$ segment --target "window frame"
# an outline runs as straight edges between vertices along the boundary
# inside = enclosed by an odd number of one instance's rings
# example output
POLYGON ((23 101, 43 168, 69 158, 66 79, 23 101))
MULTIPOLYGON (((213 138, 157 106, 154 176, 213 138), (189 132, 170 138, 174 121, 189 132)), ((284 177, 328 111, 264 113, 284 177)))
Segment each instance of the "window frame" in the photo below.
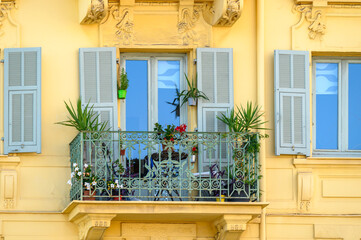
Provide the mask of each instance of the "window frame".
POLYGON ((312 154, 319 157, 361 157, 361 150, 348 150, 348 86, 349 82, 348 63, 357 63, 361 64, 361 59, 353 57, 313 57, 312 60, 312 154), (316 149, 316 142, 317 137, 316 126, 316 63, 338 63, 338 133, 338 148, 334 150, 330 149, 316 149))
MULTIPOLYGON (((183 73, 187 73, 187 54, 183 53, 144 53, 120 53, 120 68, 124 68, 126 72, 126 60, 146 60, 148 64, 148 94, 147 98, 148 102, 148 131, 153 131, 154 123, 158 123, 158 83, 157 78, 158 60, 171 60, 180 61, 180 92, 188 89, 184 74, 181 73, 183 69, 183 73)), ((188 107, 185 103, 180 109, 180 124, 188 124, 188 107)), ((124 120, 124 126, 126 126, 126 114, 124 119, 122 119, 122 123, 124 120)))

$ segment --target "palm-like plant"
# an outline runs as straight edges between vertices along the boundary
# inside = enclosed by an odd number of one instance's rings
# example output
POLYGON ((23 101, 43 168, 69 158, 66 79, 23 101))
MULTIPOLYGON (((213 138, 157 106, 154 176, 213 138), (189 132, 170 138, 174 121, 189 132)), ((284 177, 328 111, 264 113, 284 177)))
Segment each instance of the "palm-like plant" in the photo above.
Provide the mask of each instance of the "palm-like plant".
POLYGON ((89 102, 83 109, 81 99, 78 99, 77 104, 75 109, 70 101, 69 100, 69 105, 68 103, 64 101, 67 110, 70 116, 67 121, 57 122, 56 124, 72 127, 76 128, 79 131, 108 131, 109 129, 108 127, 107 129, 108 122, 100 122, 99 119, 99 114, 95 113, 93 109, 93 106, 89 106, 89 102))
POLYGON ((257 105, 253 105, 252 102, 247 102, 246 109, 242 106, 239 108, 237 105, 236 112, 233 108, 228 116, 222 113, 220 117, 218 115, 217 117, 219 120, 226 124, 231 132, 250 132, 253 130, 266 130, 268 129, 261 126, 268 122, 267 121, 263 121, 261 117, 265 114, 260 111, 260 107, 257 105))
POLYGON ((181 107, 182 106, 191 98, 195 99, 202 98, 206 100, 210 100, 209 99, 206 95, 206 94, 201 91, 196 87, 194 82, 191 83, 188 78, 186 74, 185 73, 185 77, 187 81, 188 88, 189 88, 188 90, 184 90, 180 93, 179 97, 181 97, 183 98, 181 103, 181 107))

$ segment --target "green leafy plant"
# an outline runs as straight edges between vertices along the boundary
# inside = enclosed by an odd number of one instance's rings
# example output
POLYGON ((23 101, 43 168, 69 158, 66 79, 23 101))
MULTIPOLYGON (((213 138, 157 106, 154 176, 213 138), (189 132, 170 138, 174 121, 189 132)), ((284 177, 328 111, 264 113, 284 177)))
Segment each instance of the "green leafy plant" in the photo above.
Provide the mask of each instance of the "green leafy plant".
POLYGON ((204 93, 197 88, 194 81, 191 83, 188 78, 186 74, 185 75, 185 79, 186 77, 188 88, 190 89, 186 90, 183 90, 179 95, 180 98, 182 98, 181 105, 182 106, 189 100, 187 99, 193 98, 195 99, 202 98, 206 100, 209 100, 205 93, 204 93))
POLYGON ((123 67, 122 69, 118 79, 118 90, 127 90, 127 89, 129 86, 129 79, 127 78, 127 74, 124 69, 123 67))
POLYGON ((228 116, 222 113, 221 116, 216 116, 219 120, 226 124, 231 132, 243 132, 247 133, 256 130, 267 130, 267 128, 261 127, 268 122, 262 120, 264 113, 260 111, 260 107, 257 105, 253 105, 252 102, 247 102, 246 109, 242 106, 239 108, 237 105, 236 110, 233 108, 230 112, 228 116))
POLYGON ((55 123, 58 124, 75 128, 79 131, 107 131, 109 130, 108 126, 107 128, 108 122, 100 122, 99 119, 99 114, 96 114, 93 109, 93 106, 89 106, 89 102, 83 109, 81 99, 78 99, 76 107, 76 109, 74 108, 72 103, 69 100, 69 105, 68 103, 64 101, 67 110, 70 116, 67 120, 60 122, 55 123))

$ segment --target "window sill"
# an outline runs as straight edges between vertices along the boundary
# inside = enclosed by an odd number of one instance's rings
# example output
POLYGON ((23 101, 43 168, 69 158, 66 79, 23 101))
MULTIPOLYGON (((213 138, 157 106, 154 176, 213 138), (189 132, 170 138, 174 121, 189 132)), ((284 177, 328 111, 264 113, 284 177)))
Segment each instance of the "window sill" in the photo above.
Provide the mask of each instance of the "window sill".
POLYGON ((293 159, 293 163, 296 168, 307 167, 350 167, 361 166, 361 157, 309 157, 307 158, 295 158, 293 159))

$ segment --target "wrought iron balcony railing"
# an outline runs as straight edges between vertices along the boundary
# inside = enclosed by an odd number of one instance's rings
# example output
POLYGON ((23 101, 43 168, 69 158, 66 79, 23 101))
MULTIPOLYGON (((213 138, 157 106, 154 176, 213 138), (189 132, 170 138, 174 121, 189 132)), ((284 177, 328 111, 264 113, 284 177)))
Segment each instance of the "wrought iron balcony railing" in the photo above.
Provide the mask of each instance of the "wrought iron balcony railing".
POLYGON ((258 159, 259 139, 258 134, 248 133, 224 133, 188 132, 175 134, 172 139, 167 140, 164 135, 154 132, 121 132, 80 132, 70 144, 71 165, 70 196, 71 200, 132 201, 216 201, 259 201, 259 163, 258 159))

